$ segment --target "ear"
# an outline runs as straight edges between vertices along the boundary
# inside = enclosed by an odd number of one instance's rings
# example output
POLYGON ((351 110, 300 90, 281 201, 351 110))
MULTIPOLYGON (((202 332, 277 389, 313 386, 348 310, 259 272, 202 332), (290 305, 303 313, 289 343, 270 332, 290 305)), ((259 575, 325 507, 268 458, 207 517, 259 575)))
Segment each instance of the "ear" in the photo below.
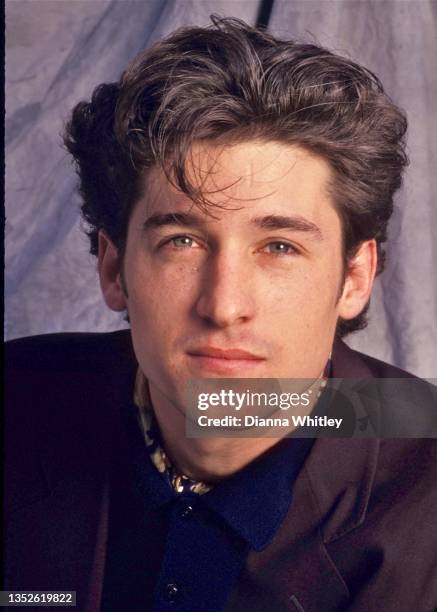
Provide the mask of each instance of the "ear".
POLYGON ((376 271, 377 261, 377 250, 375 240, 362 242, 355 256, 348 262, 348 266, 342 294, 339 301, 339 309, 338 313, 341 318, 347 320, 354 318, 363 310, 370 298, 376 271))
POLYGON ((117 249, 111 240, 103 230, 100 230, 98 237, 98 271, 100 280, 100 284, 104 299, 109 308, 115 311, 122 311, 127 308, 126 299, 122 284, 120 263, 117 249))

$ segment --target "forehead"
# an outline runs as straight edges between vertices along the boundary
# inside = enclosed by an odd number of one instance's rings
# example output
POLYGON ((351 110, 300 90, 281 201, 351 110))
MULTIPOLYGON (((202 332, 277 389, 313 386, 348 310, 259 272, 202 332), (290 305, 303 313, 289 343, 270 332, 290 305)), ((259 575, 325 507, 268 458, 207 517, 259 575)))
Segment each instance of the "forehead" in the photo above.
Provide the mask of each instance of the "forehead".
MULTIPOLYGON (((199 143, 193 146, 188 155, 185 168, 186 176, 195 189, 199 189, 206 200, 218 206, 213 212, 215 218, 226 219, 237 223, 255 214, 298 214, 317 222, 333 215, 338 216, 334 209, 329 189, 332 176, 331 169, 326 161, 300 147, 274 142, 251 141, 230 145, 220 145, 208 143, 199 143)), ((143 190, 138 206, 143 214, 193 211, 193 201, 170 183, 162 169, 153 167, 143 179, 143 190)))

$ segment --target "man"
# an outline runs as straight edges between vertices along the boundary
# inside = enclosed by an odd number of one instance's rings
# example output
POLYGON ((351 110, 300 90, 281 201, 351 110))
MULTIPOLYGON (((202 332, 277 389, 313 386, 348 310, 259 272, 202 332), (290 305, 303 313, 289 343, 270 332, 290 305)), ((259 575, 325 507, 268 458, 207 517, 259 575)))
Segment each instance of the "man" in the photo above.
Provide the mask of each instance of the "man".
MULTIPOLYGON (((436 542, 433 532, 436 445, 433 440, 354 439, 289 437, 186 437, 187 380, 228 379, 409 379, 409 374, 348 349, 340 337, 363 327, 375 275, 383 269, 387 223, 406 159, 404 151, 405 117, 387 98, 377 78, 359 65, 318 47, 277 40, 234 19, 213 19, 213 27, 182 29, 137 57, 117 83, 99 85, 90 101, 78 104, 66 129, 65 143, 77 164, 92 253, 97 255, 101 287, 108 307, 127 313, 131 331, 108 334, 65 334, 15 341, 9 345, 9 450, 7 588, 11 590, 76 590, 79 610, 411 610, 433 611, 437 604, 436 542)), ((400 391, 386 402, 392 408, 402 399, 400 391)))

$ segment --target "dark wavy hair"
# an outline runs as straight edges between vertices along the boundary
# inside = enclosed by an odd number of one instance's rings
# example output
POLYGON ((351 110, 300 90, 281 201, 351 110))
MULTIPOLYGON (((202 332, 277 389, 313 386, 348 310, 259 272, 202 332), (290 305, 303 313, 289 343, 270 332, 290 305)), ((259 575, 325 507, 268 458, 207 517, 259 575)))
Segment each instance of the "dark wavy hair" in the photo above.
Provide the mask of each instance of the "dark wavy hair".
MULTIPOLYGON (((140 193, 140 179, 148 167, 159 165, 176 187, 189 196, 196 205, 211 212, 213 205, 198 186, 191 183, 185 171, 187 155, 195 141, 221 141, 227 143, 259 139, 299 145, 327 161, 332 171, 331 196, 342 223, 344 270, 363 240, 376 239, 378 252, 378 274, 383 268, 387 224, 393 210, 393 195, 400 186, 402 172, 407 163, 404 138, 407 126, 406 115, 390 101, 377 77, 366 68, 316 45, 278 39, 237 19, 212 16, 212 26, 182 28, 139 55, 128 67, 118 82, 98 85, 89 102, 80 102, 74 109, 65 130, 64 143, 75 160, 80 180, 80 192, 83 198, 82 213, 87 225, 92 254, 97 254, 97 231, 104 229, 123 255, 130 212, 140 193)), ((336 333, 341 336, 366 326, 366 309, 351 321, 340 321, 336 333)))

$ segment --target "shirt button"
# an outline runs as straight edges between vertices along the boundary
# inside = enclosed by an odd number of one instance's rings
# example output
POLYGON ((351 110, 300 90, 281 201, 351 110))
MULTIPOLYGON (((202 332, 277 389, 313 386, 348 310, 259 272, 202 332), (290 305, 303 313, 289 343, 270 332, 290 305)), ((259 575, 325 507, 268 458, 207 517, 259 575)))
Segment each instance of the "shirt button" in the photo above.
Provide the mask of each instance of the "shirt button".
POLYGON ((166 600, 170 603, 174 603, 176 600, 178 596, 179 592, 179 588, 176 584, 172 583, 170 583, 166 585, 165 590, 165 596, 166 600))
POLYGON ((193 512, 193 506, 189 505, 184 506, 181 511, 181 515, 183 518, 187 518, 191 516, 193 512))

